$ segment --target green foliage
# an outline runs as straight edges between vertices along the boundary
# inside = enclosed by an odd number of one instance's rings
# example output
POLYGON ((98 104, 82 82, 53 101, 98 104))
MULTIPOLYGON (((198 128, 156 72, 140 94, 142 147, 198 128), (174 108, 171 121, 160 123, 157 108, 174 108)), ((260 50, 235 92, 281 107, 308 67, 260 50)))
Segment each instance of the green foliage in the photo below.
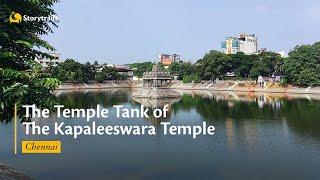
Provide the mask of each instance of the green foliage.
POLYGON ((131 64, 128 66, 132 69, 133 69, 134 76, 137 76, 141 78, 142 77, 144 72, 146 72, 151 71, 154 64, 155 63, 153 63, 149 61, 148 62, 136 63, 131 64))
POLYGON ((266 63, 265 62, 258 60, 260 61, 256 61, 252 67, 249 73, 249 77, 252 79, 257 79, 260 75, 264 77, 269 76, 270 74, 269 70, 266 63))
POLYGON ((217 78, 221 79, 224 78, 225 73, 229 71, 231 59, 230 56, 218 51, 212 50, 203 57, 203 59, 198 60, 196 64, 197 66, 197 75, 198 73, 202 80, 213 80, 217 78))
POLYGON ((197 75, 194 74, 190 75, 185 75, 183 78, 183 83, 191 83, 192 82, 197 83, 201 82, 200 77, 197 75))
POLYGON ((106 79, 106 75, 103 73, 97 73, 96 78, 95 76, 95 80, 99 83, 101 83, 106 79))
POLYGON ((230 55, 232 59, 231 62, 231 70, 229 71, 234 71, 238 78, 248 78, 250 73, 250 71, 252 67, 253 66, 255 61, 256 61, 257 57, 256 55, 245 55, 245 54, 241 52, 236 54, 230 55))
POLYGON ((62 81, 72 81, 83 82, 87 82, 90 80, 95 80, 98 82, 102 82, 105 80, 124 80, 127 78, 125 75, 119 74, 115 68, 111 67, 105 66, 102 68, 102 64, 101 67, 96 61, 93 65, 88 62, 84 64, 79 63, 72 59, 66 59, 65 61, 61 63, 56 67, 54 69, 54 73, 55 77, 62 81), (101 71, 100 68, 101 68, 103 69, 101 71))
POLYGON ((54 78, 39 78, 39 76, 33 72, 21 72, 16 70, 8 69, 4 69, 0 68, 0 86, 1 96, 0 94, 1 99, 0 103, 1 107, 1 120, 10 120, 13 113, 12 110, 14 104, 16 103, 19 107, 25 104, 35 104, 38 106, 45 106, 49 107, 53 102, 53 97, 51 93, 61 82, 54 78))
POLYGON ((48 74, 41 72, 40 65, 33 60, 38 56, 49 57, 51 56, 38 50, 41 48, 48 50, 53 50, 55 49, 40 37, 53 32, 52 28, 57 26, 55 22, 47 21, 41 21, 25 22, 23 21, 19 24, 13 23, 9 24, 9 15, 14 11, 22 14, 27 14, 31 16, 47 16, 56 15, 52 7, 58 0, 34 1, 6 0, 2 0, 0 6, 0 106, 0 120, 10 120, 13 113, 12 110, 15 103, 17 103, 18 108, 24 104, 35 104, 38 106, 48 106, 51 102, 50 97, 53 96, 49 93, 52 91, 61 83, 56 79, 50 78, 48 74))
POLYGON ((174 75, 178 76, 178 80, 182 80, 186 75, 190 75, 190 74, 194 73, 195 66, 193 65, 189 62, 185 62, 181 63, 177 62, 175 62, 171 64, 168 69, 171 74, 174 75))
POLYGON ((265 76, 271 76, 275 72, 283 72, 283 65, 284 61, 279 54, 271 52, 263 52, 259 54, 247 55, 243 53, 239 53, 230 55, 227 55, 221 52, 217 51, 211 51, 201 59, 197 61, 195 70, 202 80, 213 80, 217 78, 222 79, 226 79, 225 74, 228 72, 234 72, 238 79, 248 78, 255 79, 260 75, 265 76))
POLYGON ((295 47, 294 50, 289 53, 289 57, 285 60, 284 66, 285 74, 286 74, 285 78, 285 82, 288 83, 297 85, 302 86, 319 86, 320 84, 320 42, 319 42, 312 45, 304 45, 295 47))
POLYGON ((66 59, 65 61, 61 63, 56 67, 54 69, 54 73, 53 73, 55 77, 62 81, 72 81, 87 82, 90 80, 91 80, 95 79, 96 71, 96 67, 88 62, 84 64, 79 63, 72 59, 66 59))
POLYGON ((254 62, 253 66, 250 71, 249 77, 256 79, 259 75, 264 76, 271 76, 272 74, 273 73, 281 70, 281 68, 277 69, 279 65, 280 67, 283 62, 284 62, 282 57, 279 54, 271 52, 263 52, 257 55, 257 59, 254 62))
POLYGON ((102 71, 97 73, 96 80, 98 82, 103 82, 105 80, 125 80, 126 78, 126 76, 118 73, 116 69, 112 67, 104 66, 106 67, 103 67, 102 71))
POLYGON ((174 62, 169 66, 168 70, 171 74, 172 75, 178 75, 180 71, 180 63, 176 62, 174 62))
POLYGON ((87 81, 95 79, 96 73, 96 67, 92 64, 89 63, 91 62, 87 62, 83 65, 82 66, 82 70, 83 72, 82 77, 82 81, 87 82, 87 81))

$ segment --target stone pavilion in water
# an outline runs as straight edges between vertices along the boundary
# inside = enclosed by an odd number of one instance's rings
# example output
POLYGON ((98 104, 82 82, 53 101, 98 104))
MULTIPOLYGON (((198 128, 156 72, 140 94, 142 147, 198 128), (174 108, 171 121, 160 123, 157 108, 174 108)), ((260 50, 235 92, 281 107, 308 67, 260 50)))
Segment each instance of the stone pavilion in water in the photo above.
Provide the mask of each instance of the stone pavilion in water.
POLYGON ((157 99, 162 98, 176 98, 182 96, 174 90, 170 88, 170 84, 172 79, 170 73, 168 72, 163 68, 161 66, 159 63, 156 63, 150 72, 145 72, 143 75, 143 86, 133 93, 133 97, 138 98, 153 98, 157 99))

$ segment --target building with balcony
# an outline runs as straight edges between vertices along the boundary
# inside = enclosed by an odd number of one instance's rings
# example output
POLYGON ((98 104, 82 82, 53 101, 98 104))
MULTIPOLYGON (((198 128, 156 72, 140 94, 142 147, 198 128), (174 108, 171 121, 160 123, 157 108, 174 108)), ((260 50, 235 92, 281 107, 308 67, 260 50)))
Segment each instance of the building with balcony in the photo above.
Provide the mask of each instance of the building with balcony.
POLYGON ((242 33, 237 37, 228 37, 223 41, 221 43, 221 50, 226 54, 235 54, 239 52, 242 52, 247 55, 254 54, 258 52, 258 42, 257 38, 254 33, 252 35, 244 33, 242 33))
POLYGON ((52 57, 48 57, 38 56, 35 58, 35 61, 39 63, 43 68, 47 68, 51 66, 54 67, 58 65, 61 61, 60 58, 60 54, 56 53, 47 53, 52 57))
POLYGON ((167 67, 171 65, 174 62, 182 62, 180 56, 181 55, 175 54, 170 55, 168 54, 160 54, 159 57, 160 63, 164 66, 166 67, 167 65, 167 67))

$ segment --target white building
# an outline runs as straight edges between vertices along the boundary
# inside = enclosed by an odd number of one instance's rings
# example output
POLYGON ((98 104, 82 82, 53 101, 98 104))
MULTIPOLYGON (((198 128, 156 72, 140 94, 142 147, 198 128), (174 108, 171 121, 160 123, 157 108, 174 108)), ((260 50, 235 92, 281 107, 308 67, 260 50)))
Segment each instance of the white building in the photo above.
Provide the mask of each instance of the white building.
POLYGON ((51 58, 38 56, 35 59, 35 61, 39 63, 43 68, 49 68, 47 67, 52 66, 54 67, 58 65, 61 61, 60 60, 60 54, 56 53, 50 53, 48 54, 52 56, 51 58))
POLYGON ((258 42, 257 38, 254 34, 250 35, 252 34, 241 33, 238 37, 227 37, 226 40, 221 42, 221 47, 222 51, 226 54, 235 54, 239 52, 243 52, 243 53, 248 55, 253 54, 258 52, 258 42))
MULTIPOLYGON (((107 64, 104 66, 111 67, 112 67, 116 69, 118 73, 126 76, 128 80, 133 80, 133 70, 129 68, 131 67, 125 65, 111 64, 107 64)), ((100 71, 103 69, 104 65, 102 65, 100 71)))

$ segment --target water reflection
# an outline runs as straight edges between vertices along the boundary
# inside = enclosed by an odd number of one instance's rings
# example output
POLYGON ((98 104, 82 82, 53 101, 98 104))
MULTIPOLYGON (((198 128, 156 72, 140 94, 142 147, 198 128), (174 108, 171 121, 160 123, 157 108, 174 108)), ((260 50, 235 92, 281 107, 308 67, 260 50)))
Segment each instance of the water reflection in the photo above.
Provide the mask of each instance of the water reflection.
POLYGON ((63 104, 65 107, 70 108, 95 108, 97 104, 100 104, 106 108, 111 107, 114 105, 121 104, 127 102, 130 96, 130 89, 111 89, 109 90, 84 90, 74 91, 70 90, 70 91, 65 90, 55 91, 54 94, 56 95, 58 104, 63 104))
POLYGON ((172 104, 179 102, 181 98, 180 97, 170 98, 155 99, 145 98, 140 98, 132 97, 132 100, 137 103, 144 106, 146 108, 144 109, 149 109, 148 113, 149 118, 145 118, 146 120, 157 127, 159 127, 160 123, 163 122, 167 121, 171 118, 172 108, 172 104), (163 109, 165 105, 168 105, 168 110, 166 116, 167 117, 162 116, 159 118, 155 118, 153 114, 153 111, 156 109, 163 109))
MULTIPOLYGON (((141 104, 151 109, 160 108, 169 103, 169 115, 166 119, 118 118, 113 118, 112 113, 109 119, 94 119, 101 125, 155 125, 160 131, 159 122, 164 121, 169 121, 174 125, 201 125, 203 120, 217 128, 214 136, 199 136, 196 140, 189 136, 172 136, 159 133, 154 136, 82 136, 75 140, 68 136, 28 136, 24 134, 20 125, 19 139, 60 139, 63 143, 63 153, 58 156, 30 156, 20 155, 16 158, 11 156, 12 131, 11 127, 0 126, 0 132, 9 138, 3 138, 1 151, 4 163, 22 170, 39 179, 53 179, 69 177, 71 179, 115 179, 115 177, 145 179, 163 178, 168 179, 211 179, 215 177, 223 179, 320 179, 318 168, 320 164, 320 123, 319 119, 320 111, 320 99, 317 95, 271 94, 201 91, 180 91, 183 96, 179 99, 155 101, 148 99, 133 99, 130 89, 109 90, 69 91, 59 91, 55 92, 58 102, 69 108, 94 108, 98 103, 106 108, 121 104, 129 108, 138 108, 141 104), (268 173, 267 177, 260 175, 268 173), (247 166, 242 166, 245 161, 247 166), (231 168, 234 173, 229 173, 231 168), (58 175, 55 169, 59 169, 58 175)), ((64 121, 73 125, 86 125, 86 120, 71 121, 61 118, 57 119, 51 118, 46 121, 37 122, 49 125, 57 121, 64 121)))
MULTIPOLYGON (((194 91, 184 90, 180 90, 180 93, 184 95, 180 98, 156 100, 145 98, 131 98, 131 89, 115 89, 111 90, 104 90, 98 91, 94 90, 86 91, 63 91, 55 92, 59 103, 63 104, 69 108, 88 108, 95 107, 96 104, 100 104, 107 108, 117 104, 122 104, 129 102, 134 106, 141 104, 152 110, 155 108, 163 108, 164 104, 169 104, 169 112, 167 117, 158 119, 152 118, 152 113, 148 121, 155 125, 159 125, 160 121, 169 121, 172 113, 177 115, 180 111, 189 112, 194 109, 208 122, 219 121, 224 121, 229 123, 233 122, 242 130, 241 126, 249 126, 241 121, 273 120, 279 122, 286 120, 289 127, 300 133, 308 133, 314 136, 320 137, 320 121, 318 121, 320 112, 320 95, 314 95, 283 94, 279 93, 267 94, 239 92, 194 91)), ((247 129, 254 129, 254 127, 245 127, 243 131, 247 133, 247 129)))
POLYGON ((241 93, 227 92, 191 91, 183 91, 184 95, 179 103, 173 105, 173 109, 177 110, 189 110, 192 108, 196 108, 197 112, 207 121, 227 121, 227 119, 237 119, 235 123, 239 124, 242 120, 258 121, 256 120, 273 120, 281 122, 283 119, 287 121, 289 126, 296 131, 303 134, 307 133, 317 137, 320 137, 320 123, 319 119, 320 111, 320 95, 278 94, 241 93))

